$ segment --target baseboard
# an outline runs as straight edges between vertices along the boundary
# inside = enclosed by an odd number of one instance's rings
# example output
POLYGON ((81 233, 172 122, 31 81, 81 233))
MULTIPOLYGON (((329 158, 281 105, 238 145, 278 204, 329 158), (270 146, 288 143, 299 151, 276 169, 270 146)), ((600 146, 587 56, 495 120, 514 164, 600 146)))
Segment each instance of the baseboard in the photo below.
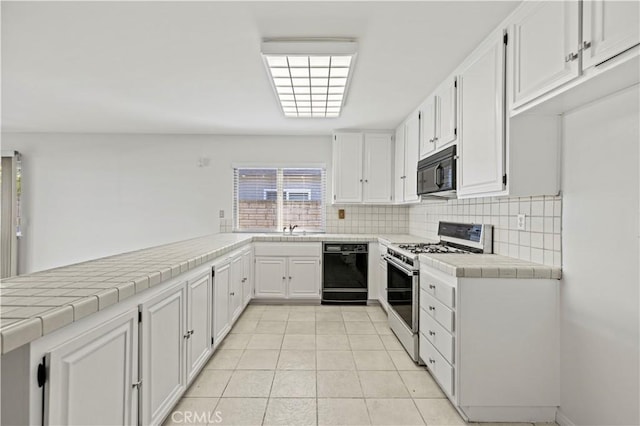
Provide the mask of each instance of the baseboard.
POLYGON ((291 299, 269 298, 253 298, 249 304, 254 305, 320 305, 320 298, 309 298, 291 299))
POLYGON ((559 426, 576 426, 559 408, 556 413, 556 424, 557 422, 559 426))

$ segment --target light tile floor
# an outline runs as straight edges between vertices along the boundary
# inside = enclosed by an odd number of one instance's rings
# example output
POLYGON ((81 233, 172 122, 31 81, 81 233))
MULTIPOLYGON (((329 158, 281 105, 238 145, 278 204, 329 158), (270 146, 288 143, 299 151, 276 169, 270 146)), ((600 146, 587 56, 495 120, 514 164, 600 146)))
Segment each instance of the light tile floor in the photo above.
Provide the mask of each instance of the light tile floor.
POLYGON ((465 424, 425 368, 413 363, 387 325, 386 314, 379 306, 319 306, 249 305, 216 352, 166 420, 165 425, 181 424, 252 425, 459 425, 465 424))

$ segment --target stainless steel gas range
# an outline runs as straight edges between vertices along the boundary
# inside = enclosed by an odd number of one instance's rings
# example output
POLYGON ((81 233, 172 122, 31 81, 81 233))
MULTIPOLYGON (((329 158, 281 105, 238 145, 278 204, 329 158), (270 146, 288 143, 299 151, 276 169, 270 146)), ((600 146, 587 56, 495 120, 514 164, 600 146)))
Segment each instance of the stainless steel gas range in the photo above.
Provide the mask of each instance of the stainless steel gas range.
POLYGON ((493 225, 440 222, 438 230, 439 243, 406 244, 390 245, 385 256, 387 263, 387 300, 389 307, 389 325, 409 354, 415 362, 419 362, 418 330, 419 326, 419 254, 426 253, 452 253, 459 254, 492 253, 493 225))

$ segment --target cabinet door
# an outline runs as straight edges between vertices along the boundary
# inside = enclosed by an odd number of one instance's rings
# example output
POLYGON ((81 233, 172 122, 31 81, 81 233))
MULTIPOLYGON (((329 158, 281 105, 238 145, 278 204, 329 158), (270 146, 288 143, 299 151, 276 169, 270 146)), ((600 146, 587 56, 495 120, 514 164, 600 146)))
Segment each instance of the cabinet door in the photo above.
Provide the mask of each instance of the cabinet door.
POLYGON ((578 57, 578 30, 579 13, 577 0, 566 1, 542 1, 526 4, 516 18, 513 27, 513 60, 512 107, 517 107, 579 76, 580 72, 578 57))
POLYGON ((334 202, 342 203, 353 202, 361 202, 362 198, 363 176, 362 171, 363 139, 361 133, 344 133, 334 135, 333 148, 333 176, 334 202))
POLYGON ((242 282, 243 304, 245 306, 249 303, 253 295, 253 285, 252 266, 253 258, 251 249, 242 253, 242 263, 243 273, 242 282))
POLYGON ((138 313, 137 309, 120 316, 52 350, 47 356, 47 361, 49 376, 47 392, 47 409, 45 423, 56 425, 93 425, 102 424, 133 425, 137 424, 138 395, 132 384, 138 380, 138 313))
POLYGON ((640 43, 640 2, 633 1, 589 0, 583 2, 583 68, 588 68, 598 64, 640 43))
POLYGON ((403 122, 396 130, 395 135, 394 152, 394 169, 393 173, 394 191, 395 202, 400 203, 404 202, 405 162, 405 125, 403 122))
POLYGON ((187 324, 189 337, 187 339, 186 344, 187 351, 186 355, 187 363, 187 383, 190 383, 195 377, 201 366, 207 361, 211 348, 211 335, 212 289, 210 272, 203 275, 187 283, 187 324))
POLYGON ((420 160, 428 156, 435 151, 437 138, 436 133, 437 107, 436 109, 436 97, 432 96, 422 105, 420 117, 421 125, 421 131, 419 147, 419 152, 420 160))
POLYGON ((242 311, 242 290, 243 292, 242 283, 243 271, 242 256, 240 255, 231 260, 230 284, 229 293, 229 303, 230 321, 232 325, 239 316, 242 311))
POLYGON ((303 257, 297 258, 293 257, 288 259, 288 296, 291 298, 320 298, 320 259, 313 257, 303 257))
POLYGON ((230 288, 230 262, 214 266, 215 273, 214 280, 214 316, 213 329, 214 345, 217 346, 228 332, 230 328, 229 296, 230 288))
POLYGON ((379 262, 379 275, 378 279, 379 279, 378 285, 379 293, 378 297, 379 301, 383 308, 387 311, 387 262, 382 257, 379 262))
POLYGON ((419 158, 419 150, 420 122, 418 113, 413 113, 406 122, 405 137, 405 168, 404 201, 418 201, 417 188, 417 165, 419 158))
POLYGON ((494 44, 475 56, 463 70, 458 80, 461 99, 461 114, 460 139, 458 143, 458 165, 459 169, 458 196, 503 191, 504 157, 504 105, 503 100, 504 80, 503 57, 504 59, 503 41, 497 39, 494 44))
POLYGON ((438 90, 436 98, 437 102, 437 123, 436 128, 437 132, 436 137, 436 148, 439 149, 455 141, 457 137, 457 79, 453 78, 446 81, 444 85, 438 90))
POLYGON ((256 297, 284 298, 286 295, 286 282, 287 278, 286 271, 286 259, 281 257, 256 257, 255 268, 255 293, 256 297))
POLYGON ((185 374, 186 307, 185 283, 179 283, 150 300, 140 305, 142 315, 141 338, 141 368, 142 372, 141 401, 141 424, 156 424, 160 423, 177 401, 184 390, 186 385, 185 374))
POLYGON ((364 173, 363 201, 367 203, 388 203, 391 201, 392 165, 391 159, 392 153, 392 137, 388 134, 365 134, 364 147, 364 173))

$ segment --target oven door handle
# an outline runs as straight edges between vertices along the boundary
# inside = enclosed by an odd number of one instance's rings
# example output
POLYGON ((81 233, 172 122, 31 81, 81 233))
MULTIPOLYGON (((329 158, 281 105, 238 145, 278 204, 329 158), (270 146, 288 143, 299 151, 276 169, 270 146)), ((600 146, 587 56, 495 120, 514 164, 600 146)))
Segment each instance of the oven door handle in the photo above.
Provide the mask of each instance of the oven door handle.
POLYGON ((419 271, 413 271, 408 269, 394 258, 389 256, 385 256, 385 258, 387 262, 395 267, 400 270, 408 276, 413 276, 418 275, 419 271))

